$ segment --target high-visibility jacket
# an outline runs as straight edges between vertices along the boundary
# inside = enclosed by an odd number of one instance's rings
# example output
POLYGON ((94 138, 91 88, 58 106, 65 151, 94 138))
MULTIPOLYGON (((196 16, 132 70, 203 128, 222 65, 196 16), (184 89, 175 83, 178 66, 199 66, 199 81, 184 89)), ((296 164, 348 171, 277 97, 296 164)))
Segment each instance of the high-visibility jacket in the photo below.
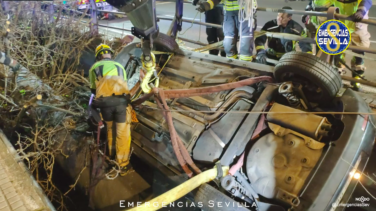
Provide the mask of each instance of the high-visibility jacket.
POLYGON ((313 11, 326 11, 332 4, 333 6, 333 0, 314 0, 312 1, 311 2, 311 6, 313 9, 313 11))
MULTIPOLYGON (((311 0, 309 4, 308 4, 312 9, 313 11, 322 12, 327 11, 329 7, 333 5, 333 0, 313 0, 312 2, 311 0)), ((318 26, 320 22, 319 21, 317 16, 311 16, 310 19, 313 24, 317 26, 318 26)))
MULTIPOLYGON (((349 16, 355 13, 358 9, 362 9, 367 12, 369 11, 369 10, 372 5, 372 0, 333 0, 333 2, 334 6, 339 8, 340 12, 340 14, 349 16)), ((345 20, 345 25, 349 28, 351 33, 353 33, 355 30, 355 23, 351 21, 345 20)))
POLYGON ((90 88, 96 90, 96 97, 105 97, 114 95, 118 95, 129 94, 129 89, 128 89, 126 72, 123 66, 119 63, 109 59, 104 59, 97 62, 93 65, 89 71, 90 88))
MULTIPOLYGON (((231 11, 235 11, 237 12, 240 8, 239 3, 238 5, 238 0, 210 0, 206 1, 210 4, 210 9, 213 9, 217 4, 222 3, 224 4, 224 10, 229 12, 231 11)), ((257 8, 257 0, 253 0, 253 8, 257 8)))

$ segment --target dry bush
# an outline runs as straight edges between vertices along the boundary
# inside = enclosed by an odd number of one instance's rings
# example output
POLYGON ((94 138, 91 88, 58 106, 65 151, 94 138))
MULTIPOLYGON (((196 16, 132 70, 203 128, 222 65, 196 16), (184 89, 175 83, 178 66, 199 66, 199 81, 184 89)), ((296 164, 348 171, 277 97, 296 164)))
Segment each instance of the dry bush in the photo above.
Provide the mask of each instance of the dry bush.
POLYGON ((39 184, 42 188, 51 201, 56 202, 59 204, 58 210, 68 210, 65 206, 64 199, 65 199, 64 195, 55 185, 52 180, 54 167, 55 163, 55 157, 56 153, 61 154, 66 157, 60 148, 60 146, 56 146, 56 140, 54 140, 54 134, 59 131, 65 129, 64 127, 58 126, 54 128, 52 127, 47 127, 47 125, 39 126, 36 123, 35 127, 24 126, 25 129, 29 129, 31 134, 30 136, 24 135, 22 136, 18 133, 18 140, 16 144, 18 154, 20 155, 20 158, 26 161, 26 164, 34 175, 39 184))
POLYGON ((67 127, 67 125, 75 125, 84 121, 85 108, 84 104, 87 103, 86 92, 89 82, 83 75, 83 70, 79 69, 80 57, 84 50, 93 49, 98 42, 103 42, 101 38, 90 33, 89 26, 90 20, 84 20, 88 23, 81 22, 84 16, 75 16, 64 14, 61 6, 58 12, 51 15, 41 9, 41 2, 8 2, 10 16, 4 12, 0 12, 0 34, 3 42, 0 46, 0 51, 5 52, 12 58, 18 61, 32 73, 40 77, 44 83, 52 88, 50 95, 59 96, 60 102, 49 102, 45 95, 45 90, 35 90, 25 87, 19 88, 13 80, 15 76, 6 68, 1 67, 0 74, 5 80, 0 83, 0 90, 6 93, 6 100, 0 99, 0 118, 3 122, 14 123, 6 125, 8 127, 21 128, 16 147, 20 155, 25 161, 41 186, 51 200, 60 204, 59 210, 66 210, 64 203, 64 194, 53 184, 52 179, 56 153, 62 153, 58 146, 54 146, 56 133, 61 130, 71 131, 74 127, 67 127), (36 95, 43 95, 43 106, 37 103, 36 95), (13 106, 8 102, 15 102, 19 107, 13 106), (56 117, 57 112, 63 114, 61 118, 56 117), (55 120, 52 125, 51 119, 55 120))
POLYGON ((49 79, 57 74, 62 74, 66 72, 75 73, 82 73, 82 70, 77 69, 81 53, 96 37, 92 36, 89 30, 89 24, 81 22, 84 16, 69 16, 63 13, 62 7, 58 7, 59 11, 51 16, 45 11, 41 10, 41 3, 37 2, 30 3, 14 3, 10 5, 11 14, 10 17, 2 13, 0 24, 4 26, 3 31, 5 32, 5 27, 8 26, 9 32, 7 37, 9 41, 10 56, 18 61, 25 67, 45 80, 49 79))
MULTIPOLYGON (((15 145, 19 153, 51 201, 59 204, 58 210, 67 210, 64 204, 65 195, 52 182, 56 153, 65 156, 56 144, 56 134, 62 130, 68 131, 77 130, 83 125, 85 131, 85 110, 90 94, 88 87, 89 83, 79 65, 83 50, 93 51, 99 43, 105 43, 114 48, 115 55, 126 45, 133 40, 133 37, 116 38, 110 41, 104 40, 99 36, 90 33, 89 20, 80 15, 65 14, 62 5, 56 8, 60 9, 51 15, 41 9, 41 2, 8 2, 9 10, 9 16, 4 11, 0 13, 0 35, 3 42, 0 46, 0 51, 5 52, 12 58, 18 61, 32 73, 40 77, 45 84, 52 88, 47 91, 43 88, 18 87, 14 80, 16 76, 5 67, 0 66, 0 77, 5 80, 0 82, 0 89, 3 93, 0 100, 0 118, 2 122, 11 124, 0 124, 3 128, 8 126, 13 132, 16 127, 18 141, 15 145), (36 96, 42 96, 42 100, 38 100, 36 96)), ((74 188, 76 183, 71 186, 68 192, 74 188)), ((61 4, 55 0, 55 4, 61 4)), ((27 80, 28 76, 22 76, 27 80)))

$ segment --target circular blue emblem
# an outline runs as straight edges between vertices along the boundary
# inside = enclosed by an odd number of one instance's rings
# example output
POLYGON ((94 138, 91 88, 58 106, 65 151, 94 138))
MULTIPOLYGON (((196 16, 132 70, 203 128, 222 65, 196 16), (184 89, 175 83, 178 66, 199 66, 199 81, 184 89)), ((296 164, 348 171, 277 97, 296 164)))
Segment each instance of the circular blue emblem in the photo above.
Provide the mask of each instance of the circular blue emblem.
POLYGON ((350 45, 351 41, 351 35, 350 31, 346 25, 342 22, 337 20, 330 20, 321 24, 318 28, 316 34, 316 42, 320 49, 324 52, 331 55, 335 55, 343 53, 348 47, 350 45))

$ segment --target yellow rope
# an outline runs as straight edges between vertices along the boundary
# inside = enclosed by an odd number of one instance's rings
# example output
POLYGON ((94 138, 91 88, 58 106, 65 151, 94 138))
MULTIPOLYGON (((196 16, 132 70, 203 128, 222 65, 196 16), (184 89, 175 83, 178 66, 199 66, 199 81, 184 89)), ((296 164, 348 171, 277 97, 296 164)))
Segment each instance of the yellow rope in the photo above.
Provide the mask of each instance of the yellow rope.
MULTIPOLYGON (((169 55, 169 56, 167 60, 164 64, 163 67, 162 67, 157 75, 159 76, 162 71, 167 64, 174 54, 175 53, 160 52, 156 51, 156 54, 161 54, 163 53, 169 55)), ((139 98, 140 94, 141 96, 142 90, 142 88, 138 94, 137 94, 135 98, 133 98, 132 102, 139 98)), ((153 82, 155 79, 155 78, 151 80, 148 82, 153 82)))
MULTIPOLYGON (((167 60, 163 66, 160 70, 157 75, 159 76, 162 71, 167 64, 174 54, 172 53, 165 53, 169 55, 169 56, 167 60)), ((154 77, 150 82, 152 82, 156 79, 154 77)))

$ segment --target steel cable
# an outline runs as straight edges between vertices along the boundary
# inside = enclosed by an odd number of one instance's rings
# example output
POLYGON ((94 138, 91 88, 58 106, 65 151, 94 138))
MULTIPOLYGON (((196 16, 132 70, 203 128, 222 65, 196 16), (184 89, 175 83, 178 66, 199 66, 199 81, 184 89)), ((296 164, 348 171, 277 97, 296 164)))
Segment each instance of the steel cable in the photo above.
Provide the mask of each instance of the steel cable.
MULTIPOLYGON (((334 115, 376 115, 376 113, 370 112, 307 112, 303 111, 299 112, 271 112, 265 111, 261 112, 257 111, 249 111, 245 110, 243 111, 239 110, 237 111, 221 111, 220 113, 226 114, 230 113, 243 114, 306 114, 325 115, 329 114, 334 115)), ((180 109, 174 109, 166 110, 158 108, 148 106, 144 106, 150 109, 159 110, 163 111, 174 112, 178 112, 197 113, 213 113, 217 111, 197 110, 191 110, 191 111, 180 109)))

